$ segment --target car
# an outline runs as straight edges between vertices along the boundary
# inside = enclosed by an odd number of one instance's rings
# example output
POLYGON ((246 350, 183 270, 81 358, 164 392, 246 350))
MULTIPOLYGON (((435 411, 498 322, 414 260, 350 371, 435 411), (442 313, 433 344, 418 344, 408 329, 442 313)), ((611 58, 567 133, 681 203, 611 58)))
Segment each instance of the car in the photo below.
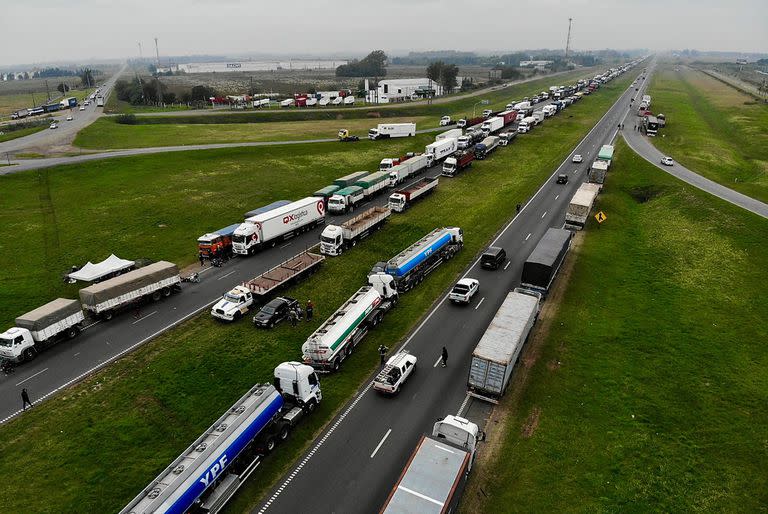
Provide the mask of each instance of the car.
POLYGON ((557 176, 556 183, 559 184, 567 184, 568 180, 568 175, 566 174, 560 174, 557 176))
POLYGON ((449 294, 449 300, 454 303, 459 303, 468 304, 479 289, 479 281, 475 279, 467 278, 459 280, 449 294))
POLYGON ((490 246, 486 250, 481 256, 480 264, 482 268, 494 270, 498 269, 506 260, 506 252, 502 247, 490 246))
POLYGON ((253 322, 254 326, 264 328, 272 328, 281 321, 288 318, 291 309, 296 309, 300 310, 299 304, 297 300, 289 297, 278 297, 265 304, 253 318, 253 322))
POLYGON ((639 91, 639 87, 638 89, 636 86, 635 91, 639 91))
POLYGON ((667 156, 663 156, 660 163, 666 166, 673 166, 674 164, 674 162, 672 158, 667 156))
POLYGON ((51 129, 56 129, 58 128, 58 124, 56 122, 52 122, 49 127, 51 129))
POLYGON ((80 111, 84 111, 85 109, 85 105, 80 105, 79 110, 80 111))
POLYGON ((66 121, 73 121, 73 117, 71 114, 66 117, 66 121))
POLYGON ((572 162, 575 163, 579 163, 583 162, 583 158, 582 155, 578 154, 575 154, 572 159, 572 162))

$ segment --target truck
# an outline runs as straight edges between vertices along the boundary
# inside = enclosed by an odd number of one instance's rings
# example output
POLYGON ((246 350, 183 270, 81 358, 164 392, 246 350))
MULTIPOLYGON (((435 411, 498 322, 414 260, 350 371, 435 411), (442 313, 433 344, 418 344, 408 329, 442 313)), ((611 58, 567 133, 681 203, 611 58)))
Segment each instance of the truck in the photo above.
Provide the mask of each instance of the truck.
POLYGON ((369 139, 374 140, 385 138, 406 137, 415 136, 416 130, 416 123, 384 123, 382 124, 378 124, 377 127, 369 129, 369 139))
POLYGON ((393 284, 394 278, 382 272, 368 276, 368 284, 357 291, 318 328, 302 345, 303 362, 322 372, 338 371, 342 361, 349 356, 357 345, 369 331, 380 323, 386 313, 398 303, 398 292, 393 284))
POLYGON ((582 184, 572 198, 568 206, 565 217, 565 228, 573 230, 582 230, 586 222, 594 203, 598 193, 597 187, 589 187, 595 184, 582 184))
POLYGON ((453 123, 451 117, 449 116, 442 116, 439 122, 439 126, 447 126, 453 123))
POLYGON ((431 435, 422 435, 380 512, 382 514, 441 514, 455 512, 473 464, 478 443, 484 439, 485 435, 476 424, 464 418, 449 415, 434 424, 431 435))
POLYGON ((428 167, 429 163, 429 157, 425 154, 418 154, 409 158, 405 161, 392 167, 389 172, 390 184, 393 187, 401 183, 406 179, 420 172, 428 167))
POLYGON ((463 132, 461 128, 451 129, 446 131, 439 134, 435 137, 435 142, 450 138, 457 139, 463 135, 463 132))
POLYGON ((62 108, 72 108, 77 107, 78 103, 77 98, 73 97, 69 97, 62 100, 60 102, 62 108))
POLYGON ((502 118, 503 122, 503 126, 506 126, 510 124, 514 123, 518 116, 518 112, 513 110, 505 110, 497 115, 497 117, 502 118))
POLYGON ((274 246, 277 242, 288 238, 317 226, 324 224, 326 212, 325 203, 322 198, 311 196, 246 219, 235 231, 232 238, 233 253, 244 256, 251 255, 265 246, 274 246))
POLYGON ((303 251, 250 280, 243 282, 241 285, 250 291, 252 295, 253 305, 257 306, 265 303, 281 289, 293 284, 315 272, 326 258, 322 255, 308 251, 303 251))
POLYGON ((507 388, 515 365, 539 313, 540 297, 513 291, 508 294, 472 353, 470 368, 467 382, 469 395, 476 398, 496 404, 507 388))
POLYGON ((318 376, 312 368, 297 362, 284 362, 275 367, 272 385, 267 382, 254 385, 181 454, 154 479, 127 505, 121 510, 119 514, 134 514, 203 512, 213 514, 220 511, 258 467, 266 456, 281 442, 285 441, 304 416, 313 413, 323 398, 318 376))
POLYGON ((398 165, 408 160, 409 156, 407 155, 403 157, 393 158, 385 158, 380 161, 379 167, 379 171, 386 171, 397 165, 398 165))
POLYGON ((454 138, 448 138, 426 145, 424 154, 427 156, 428 162, 428 167, 451 155, 457 150, 457 140, 454 138))
POLYGON ((596 160, 592 165, 590 169, 588 179, 590 183, 599 184, 601 188, 604 183, 605 179, 608 169, 608 162, 599 160, 596 160))
POLYGON ((104 96, 100 95, 97 95, 96 100, 96 106, 99 107, 103 107, 104 105, 104 96))
POLYGON ((455 174, 464 169, 470 167, 472 162, 475 158, 475 152, 468 150, 463 150, 455 153, 453 156, 446 158, 443 163, 442 172, 443 176, 453 177, 455 174))
POLYGON ((388 261, 383 267, 385 273, 393 277, 395 286, 399 292, 404 292, 419 284, 430 272, 438 267, 443 262, 453 257, 463 246, 463 230, 458 227, 445 227, 434 230, 410 246, 388 261))
POLYGON ((457 125, 458 128, 468 128, 482 123, 486 118, 482 116, 478 117, 475 117, 467 119, 462 119, 458 120, 457 125))
POLYGON ((269 204, 265 206, 254 209, 249 211, 244 214, 244 219, 246 219, 275 209, 289 204, 292 202, 289 200, 279 200, 269 204))
POLYGON ((211 309, 211 315, 216 318, 226 321, 237 321, 246 313, 253 304, 254 300, 252 292, 246 286, 238 285, 223 295, 222 299, 215 303, 211 309))
POLYGON ((417 358, 406 350, 402 350, 397 353, 387 360, 386 364, 376 376, 373 383, 373 388, 380 393, 394 395, 398 394, 405 382, 415 369, 417 358))
POLYGON ((498 136, 488 136, 481 142, 476 145, 474 150, 475 158, 479 160, 483 160, 484 159, 499 146, 499 142, 500 140, 498 136))
POLYGON ((604 161, 608 163, 608 167, 610 167, 614 152, 614 147, 611 145, 603 145, 600 150, 598 154, 598 160, 604 161))
POLYGON ((660 124, 658 118, 655 116, 651 115, 644 117, 642 127, 643 133, 650 137, 653 137, 657 135, 660 124))
POLYGON ((646 104, 647 108, 651 106, 651 96, 646 94, 642 96, 641 102, 646 104))
POLYGON ((471 147, 474 141, 473 142, 472 136, 466 135, 457 138, 457 150, 463 150, 467 149, 471 147))
POLYGON ((549 228, 524 263, 521 278, 521 289, 538 293, 545 297, 570 247, 573 236, 573 232, 564 229, 554 228, 549 228))
POLYGON ((388 205, 391 210, 397 212, 404 212, 415 200, 432 192, 438 185, 438 177, 426 177, 406 188, 398 190, 391 194, 388 201, 388 205))
POLYGON ((546 115, 543 110, 537 110, 533 112, 533 117, 536 119, 535 124, 539 124, 545 120, 546 115))
POLYGON ((342 188, 336 185, 330 185, 314 192, 313 195, 314 197, 318 197, 322 199, 327 210, 328 199, 337 191, 342 188))
POLYGON ((82 324, 85 317, 78 300, 59 298, 16 318, 15 326, 0 334, 0 357, 17 363, 33 360, 38 353, 62 340, 74 338, 82 329, 82 324))
POLYGON ((360 179, 370 174, 368 171, 359 171, 347 175, 334 180, 333 185, 339 186, 339 188, 343 188, 348 187, 353 185, 360 179))
POLYGON ((391 210, 387 207, 381 207, 377 206, 371 208, 360 214, 346 221, 339 226, 335 225, 327 225, 323 230, 320 236, 320 252, 325 255, 337 256, 343 253, 344 249, 356 246, 357 242, 363 239, 383 225, 391 214, 391 210))
POLYGON ((337 136, 340 142, 355 142, 359 141, 359 137, 350 133, 348 129, 340 129, 337 136))
POLYGON ((482 124, 481 128, 486 135, 496 132, 504 127, 504 122, 503 118, 496 116, 488 119, 482 124))
POLYGON ((557 113, 557 107, 554 105, 547 105, 542 108, 542 111, 546 117, 550 117, 557 113))
POLYGON ((390 186, 390 177, 388 171, 377 171, 358 180, 355 185, 363 188, 365 197, 368 198, 372 197, 380 191, 390 186))
POLYGON ((354 210, 354 208, 365 200, 365 193, 363 188, 359 186, 353 185, 337 190, 328 200, 328 211, 335 214, 343 214, 350 210, 354 210))
POLYGON ((518 133, 526 133, 533 129, 536 123, 536 118, 529 116, 524 118, 519 122, 518 127, 518 133))
POLYGON ((213 259, 217 254, 222 253, 230 256, 232 252, 232 237, 235 231, 241 225, 237 223, 210 233, 206 233, 197 239, 199 255, 203 258, 213 259))
POLYGON ((87 312, 104 320, 110 320, 117 311, 129 305, 137 303, 149 298, 156 302, 164 296, 170 296, 172 292, 180 291, 180 276, 178 267, 174 264, 166 261, 159 261, 79 290, 79 295, 83 309, 87 312))

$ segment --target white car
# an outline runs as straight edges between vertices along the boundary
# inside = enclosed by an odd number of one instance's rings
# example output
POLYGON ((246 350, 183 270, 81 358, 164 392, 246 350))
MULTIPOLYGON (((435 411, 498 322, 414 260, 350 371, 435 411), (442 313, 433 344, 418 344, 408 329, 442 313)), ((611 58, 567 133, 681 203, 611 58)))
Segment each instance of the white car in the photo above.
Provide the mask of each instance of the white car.
POLYGON ((451 124, 452 122, 451 117, 449 116, 443 116, 440 120, 439 125, 442 126, 447 126, 451 124))
POLYGON ((80 105, 79 110, 80 111, 84 111, 85 109, 85 105, 80 105))
POLYGON ((71 114, 66 117, 66 121, 73 121, 73 117, 71 114))
POLYGON ((449 300, 454 303, 459 303, 468 304, 473 296, 479 291, 479 281, 475 279, 466 278, 458 281, 449 294, 449 300))
POLYGON ((56 122, 52 122, 49 127, 51 129, 56 129, 58 128, 58 124, 56 122))
POLYGON ((674 162, 672 158, 667 156, 664 156, 661 160, 661 164, 668 166, 673 166, 674 164, 674 162))
POLYGON ((575 154, 572 159, 572 162, 575 163, 579 163, 583 162, 583 159, 581 155, 579 154, 575 154))

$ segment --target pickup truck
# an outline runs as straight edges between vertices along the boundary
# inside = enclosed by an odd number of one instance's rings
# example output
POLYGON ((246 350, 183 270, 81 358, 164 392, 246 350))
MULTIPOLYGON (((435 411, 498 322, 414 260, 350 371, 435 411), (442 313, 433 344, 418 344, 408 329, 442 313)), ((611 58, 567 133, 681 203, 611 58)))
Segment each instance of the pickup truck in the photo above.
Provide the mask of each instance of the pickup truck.
POLYGON ((415 369, 417 358, 405 350, 401 350, 387 361, 384 367, 375 378, 373 388, 378 391, 387 394, 397 394, 400 390, 402 386, 415 369))
POLYGON ((241 318, 248 311, 254 300, 252 292, 246 286, 236 286, 232 289, 223 295, 222 299, 217 302, 211 309, 211 315, 225 321, 235 321, 241 318))
POLYGON ((463 279, 459 280, 449 294, 449 300, 454 303, 468 304, 473 296, 479 291, 479 280, 468 278, 463 279))

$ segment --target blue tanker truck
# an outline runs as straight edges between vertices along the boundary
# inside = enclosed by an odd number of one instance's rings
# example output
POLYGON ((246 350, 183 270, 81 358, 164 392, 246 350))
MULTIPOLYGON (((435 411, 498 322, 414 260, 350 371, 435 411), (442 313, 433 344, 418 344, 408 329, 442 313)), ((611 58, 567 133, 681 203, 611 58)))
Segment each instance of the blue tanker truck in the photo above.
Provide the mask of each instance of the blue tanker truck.
POLYGON ((385 263, 380 261, 371 269, 371 274, 382 272, 392 276, 398 292, 407 291, 419 283, 434 269, 444 261, 453 257, 463 246, 463 230, 458 227, 437 228, 407 248, 385 263))
POLYGON ((144 514, 153 513, 182 514, 190 512, 214 514, 220 510, 258 466, 264 456, 273 450, 277 443, 286 439, 291 429, 306 414, 314 411, 322 398, 318 377, 312 367, 296 362, 284 362, 274 369, 274 384, 256 384, 124 508, 120 514, 144 514))

